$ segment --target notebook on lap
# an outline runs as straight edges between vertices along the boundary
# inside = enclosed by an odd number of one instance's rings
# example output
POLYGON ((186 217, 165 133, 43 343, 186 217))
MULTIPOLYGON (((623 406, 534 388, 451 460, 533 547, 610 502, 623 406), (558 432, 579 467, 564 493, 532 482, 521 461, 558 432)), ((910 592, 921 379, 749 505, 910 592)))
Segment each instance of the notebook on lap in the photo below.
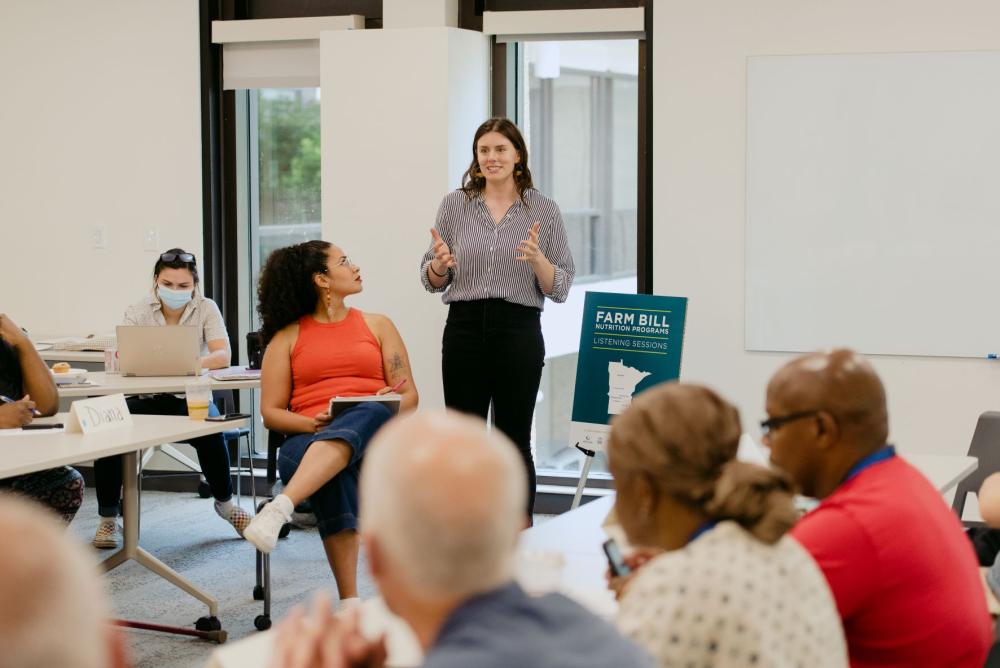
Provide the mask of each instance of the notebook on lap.
POLYGON ((338 396, 330 399, 328 411, 331 418, 335 417, 341 412, 352 406, 368 402, 376 402, 381 403, 387 407, 393 415, 398 414, 402 396, 396 393, 388 393, 383 395, 369 395, 349 397, 342 397, 338 396))
POLYGON ((200 349, 198 328, 189 326, 119 326, 116 331, 120 369, 122 376, 178 376, 197 375, 201 374, 200 349))

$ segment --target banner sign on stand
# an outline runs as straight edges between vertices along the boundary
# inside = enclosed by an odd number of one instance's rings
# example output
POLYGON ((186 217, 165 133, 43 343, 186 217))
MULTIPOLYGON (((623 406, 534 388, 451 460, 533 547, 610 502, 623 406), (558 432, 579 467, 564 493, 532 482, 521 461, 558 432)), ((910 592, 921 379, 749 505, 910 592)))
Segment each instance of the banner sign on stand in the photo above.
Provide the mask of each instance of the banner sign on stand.
POLYGON ((635 395, 660 383, 679 379, 687 302, 687 298, 647 295, 588 292, 585 297, 569 443, 590 451, 604 450, 610 419, 627 408, 635 395))

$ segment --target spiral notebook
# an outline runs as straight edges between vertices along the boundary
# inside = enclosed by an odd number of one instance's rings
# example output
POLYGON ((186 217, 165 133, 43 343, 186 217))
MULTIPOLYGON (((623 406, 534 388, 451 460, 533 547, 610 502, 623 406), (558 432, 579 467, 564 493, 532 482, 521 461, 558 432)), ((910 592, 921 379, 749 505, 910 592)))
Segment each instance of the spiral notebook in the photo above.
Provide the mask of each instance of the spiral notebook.
POLYGON ((397 393, 388 393, 381 395, 369 395, 350 397, 333 397, 330 401, 328 411, 332 419, 348 408, 362 403, 375 402, 381 403, 387 407, 393 415, 398 414, 401 399, 401 395, 397 393))

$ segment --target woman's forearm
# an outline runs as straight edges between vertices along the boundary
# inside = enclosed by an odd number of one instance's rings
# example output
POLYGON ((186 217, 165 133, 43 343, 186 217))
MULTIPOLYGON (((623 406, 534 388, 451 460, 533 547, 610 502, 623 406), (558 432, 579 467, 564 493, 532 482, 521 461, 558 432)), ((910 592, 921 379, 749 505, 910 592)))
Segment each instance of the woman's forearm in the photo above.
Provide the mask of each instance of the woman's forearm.
POLYGON ((448 279, 447 268, 444 269, 445 276, 440 276, 435 273, 434 264, 433 260, 427 263, 427 276, 430 283, 435 289, 439 288, 446 284, 448 279))
POLYGON ((314 421, 310 418, 297 414, 285 409, 269 408, 262 408, 261 412, 265 427, 270 430, 277 431, 284 434, 306 433, 310 433, 314 432, 314 421))
POLYGON ((541 254, 539 259, 531 265, 543 294, 551 294, 554 286, 555 274, 555 266, 545 258, 541 254))
POLYGON ((228 349, 223 349, 212 352, 201 358, 201 367, 207 369, 215 369, 226 368, 230 365, 231 355, 228 349))

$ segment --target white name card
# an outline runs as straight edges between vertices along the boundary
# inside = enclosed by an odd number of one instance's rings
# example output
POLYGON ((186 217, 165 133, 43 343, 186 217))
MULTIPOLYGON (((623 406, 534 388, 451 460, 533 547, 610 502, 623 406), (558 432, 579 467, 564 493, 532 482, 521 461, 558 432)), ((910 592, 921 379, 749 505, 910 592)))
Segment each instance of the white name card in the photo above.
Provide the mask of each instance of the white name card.
POLYGON ((123 394, 115 394, 74 402, 71 406, 70 415, 66 428, 66 432, 90 434, 131 426, 133 421, 123 394))

